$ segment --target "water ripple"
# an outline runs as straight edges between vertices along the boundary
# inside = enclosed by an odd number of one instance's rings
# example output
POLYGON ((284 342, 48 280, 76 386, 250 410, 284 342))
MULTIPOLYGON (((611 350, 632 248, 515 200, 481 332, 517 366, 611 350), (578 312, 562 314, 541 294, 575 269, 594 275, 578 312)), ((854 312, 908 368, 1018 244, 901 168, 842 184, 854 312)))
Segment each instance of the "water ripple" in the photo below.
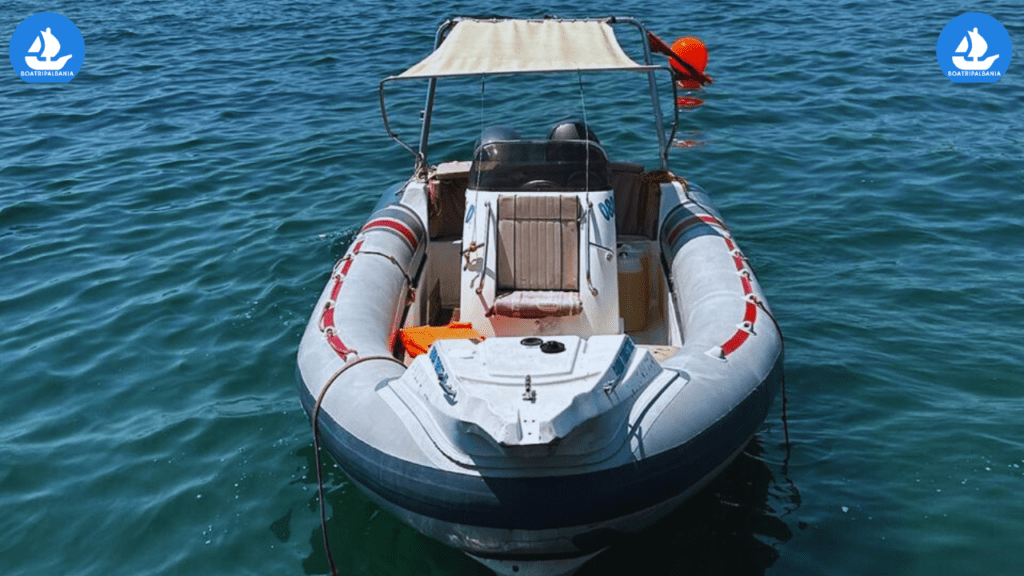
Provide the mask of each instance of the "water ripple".
MULTIPOLYGON (((430 4, 413 13, 401 2, 174 3, 156 0, 131 0, 103 6, 58 2, 50 9, 70 17, 84 33, 88 50, 80 75, 68 86, 31 86, 10 75, 0 85, 0 272, 0 357, 6 378, 0 410, 0 501, 7 523, 0 545, 0 573, 18 575, 74 571, 79 574, 142 573, 323 573, 326 569, 313 494, 309 426, 294 396, 293 369, 297 342, 325 277, 383 191, 406 179, 412 159, 382 134, 376 86, 429 53, 436 24, 451 14, 494 12, 484 4, 430 4)), ((529 3, 506 9, 524 15, 635 14, 665 39, 694 33, 707 41, 714 85, 697 93, 704 105, 683 111, 680 138, 698 145, 672 149, 673 168, 709 189, 754 265, 786 335, 791 454, 783 447, 778 405, 749 450, 717 482, 657 528, 584 568, 585 573, 800 573, 1012 574, 1024 560, 1017 545, 1024 515, 1018 495, 1024 473, 1019 332, 1024 234, 1019 192, 1024 186, 1020 74, 1012 71, 996 84, 971 86, 948 83, 934 59, 937 34, 958 11, 931 3, 745 4, 731 1, 693 5, 529 3)), ((482 123, 515 122, 526 134, 541 135, 555 117, 586 114, 614 158, 656 163, 643 85, 632 91, 619 78, 584 76, 585 100, 575 79, 498 80, 443 83, 432 142, 435 158, 468 156, 482 123)), ((478 564, 414 533, 360 495, 335 467, 329 466, 330 535, 348 572, 362 574, 485 574, 478 564)), ((405 135, 416 134, 423 85, 388 87, 394 125, 405 135)), ((1016 4, 1001 0, 984 6, 1017 38, 1024 30, 1016 4)), ((0 9, 9 31, 38 7, 19 0, 0 9)))

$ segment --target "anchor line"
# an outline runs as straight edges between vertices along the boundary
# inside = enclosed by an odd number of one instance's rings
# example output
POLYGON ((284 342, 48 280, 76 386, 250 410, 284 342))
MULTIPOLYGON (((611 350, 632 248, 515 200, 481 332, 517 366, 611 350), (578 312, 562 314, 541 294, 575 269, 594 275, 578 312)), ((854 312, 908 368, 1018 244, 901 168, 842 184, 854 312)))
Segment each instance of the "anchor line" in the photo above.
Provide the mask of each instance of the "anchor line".
POLYGON ((331 552, 327 532, 326 503, 320 453, 320 436, 318 420, 323 401, 329 388, 348 369, 363 362, 371 360, 385 360, 397 363, 404 368, 404 363, 390 356, 375 355, 359 358, 345 364, 328 380, 319 393, 313 408, 311 419, 312 423, 314 456, 318 491, 320 514, 325 552, 332 576, 338 576, 338 572, 331 552))
MULTIPOLYGON (((781 377, 782 411, 782 421, 784 428, 785 443, 787 455, 784 464, 784 471, 788 467, 791 445, 788 427, 787 407, 788 401, 785 384, 785 373, 783 369, 781 377)), ((781 347, 780 354, 784 359, 785 356, 785 340, 780 325, 772 313, 767 308, 763 302, 755 296, 751 296, 754 302, 768 317, 774 325, 780 337, 780 343, 781 347)))
MULTIPOLYGON (((785 380, 785 374, 784 369, 780 377, 781 382, 782 410, 781 418, 784 431, 784 438, 786 455, 783 462, 782 471, 788 483, 793 487, 793 491, 799 496, 799 491, 788 474, 788 468, 791 456, 792 447, 788 425, 788 399, 785 380)), ((750 280, 746 275, 742 275, 741 280, 746 298, 749 298, 748 306, 752 303, 766 314, 773 324, 780 338, 781 356, 785 358, 785 339, 780 325, 774 315, 769 311, 764 303, 752 292, 750 280)), ((744 268, 749 268, 751 272, 756 275, 751 262, 727 235, 724 239, 732 255, 738 270, 742 273, 744 268)), ((689 201, 705 211, 709 215, 713 213, 709 208, 692 197, 688 188, 684 186, 684 194, 689 201)), ((728 233, 728 228, 721 222, 712 216, 700 218, 708 223, 717 223, 728 233)), ((788 515, 800 507, 798 503, 796 508, 787 512, 788 515)), ((735 338, 739 337, 741 330, 738 330, 735 338)), ((753 321, 749 326, 753 329, 753 321)))
MULTIPOLYGON (((789 475, 788 471, 789 463, 791 458, 792 446, 788 426, 788 417, 787 413, 788 401, 785 378, 785 371, 783 370, 780 377, 781 381, 782 410, 781 419, 784 428, 785 448, 785 455, 782 466, 782 474, 786 481, 790 486, 795 496, 796 503, 794 508, 783 513, 780 517, 783 517, 792 513, 800 508, 800 503, 799 490, 789 475)), ((785 340, 780 326, 774 315, 770 312, 762 301, 754 296, 754 302, 767 315, 774 325, 780 337, 781 347, 781 354, 784 359, 785 353, 785 340)))
MULTIPOLYGON (((740 347, 753 332, 757 308, 761 309, 770 319, 779 335, 781 348, 780 354, 784 359, 785 353, 785 339, 780 325, 775 317, 767 308, 763 301, 753 292, 748 260, 742 253, 737 245, 728 237, 723 237, 740 275, 747 309, 744 318, 743 327, 738 329, 732 338, 720 347, 722 359, 740 347)), ((782 420, 784 428, 786 455, 783 467, 784 474, 788 474, 788 466, 791 450, 791 444, 789 435, 787 410, 788 400, 785 384, 785 375, 784 370, 781 377, 782 411, 782 420)), ((718 221, 712 217, 702 217, 707 222, 718 221)))

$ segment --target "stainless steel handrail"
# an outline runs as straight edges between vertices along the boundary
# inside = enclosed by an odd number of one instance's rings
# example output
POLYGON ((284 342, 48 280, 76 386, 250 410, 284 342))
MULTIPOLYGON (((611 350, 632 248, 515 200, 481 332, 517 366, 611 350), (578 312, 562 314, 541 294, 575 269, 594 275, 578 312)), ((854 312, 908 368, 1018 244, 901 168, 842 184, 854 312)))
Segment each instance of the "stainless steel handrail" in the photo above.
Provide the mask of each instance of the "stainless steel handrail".
POLYGON ((485 205, 487 209, 484 236, 484 249, 483 260, 481 264, 480 271, 478 278, 478 284, 476 288, 476 294, 482 294, 483 286, 485 279, 490 245, 496 241, 491 241, 489 234, 492 216, 492 206, 489 201, 485 201, 485 205))
POLYGON ((591 226, 590 222, 593 211, 593 203, 587 198, 587 210, 584 215, 586 228, 585 236, 586 254, 586 279, 592 295, 596 297, 599 293, 598 289, 593 285, 591 277, 591 248, 597 245, 591 241, 591 226))

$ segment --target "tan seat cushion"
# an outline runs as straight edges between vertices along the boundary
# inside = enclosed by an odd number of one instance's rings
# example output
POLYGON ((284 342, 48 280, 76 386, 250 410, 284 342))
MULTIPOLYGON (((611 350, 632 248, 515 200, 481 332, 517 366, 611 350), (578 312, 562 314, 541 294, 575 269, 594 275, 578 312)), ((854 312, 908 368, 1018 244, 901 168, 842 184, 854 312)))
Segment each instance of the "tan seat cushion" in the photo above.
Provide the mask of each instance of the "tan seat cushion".
POLYGON ((497 243, 497 290, 510 292, 499 297, 492 312, 499 315, 526 318, 572 315, 578 314, 583 310, 579 295, 579 201, 575 195, 544 194, 531 196, 509 195, 498 196, 497 243))
POLYGON ((551 195, 523 196, 502 195, 498 201, 497 261, 497 285, 499 290, 578 290, 578 255, 579 249, 578 200, 575 196, 551 195))

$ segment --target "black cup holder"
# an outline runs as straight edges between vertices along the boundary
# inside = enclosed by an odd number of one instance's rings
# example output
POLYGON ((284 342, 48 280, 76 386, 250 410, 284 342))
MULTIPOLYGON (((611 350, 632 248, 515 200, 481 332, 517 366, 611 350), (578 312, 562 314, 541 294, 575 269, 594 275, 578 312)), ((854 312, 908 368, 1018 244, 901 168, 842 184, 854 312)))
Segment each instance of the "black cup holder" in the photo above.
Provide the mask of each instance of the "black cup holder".
POLYGON ((538 337, 529 337, 521 339, 520 344, 527 347, 533 347, 538 346, 542 352, 549 354, 555 354, 565 351, 565 345, 560 342, 552 340, 546 341, 538 337))
POLYGON ((563 343, 553 340, 549 340, 540 345, 541 351, 548 354, 556 354, 565 351, 565 347, 563 343))

